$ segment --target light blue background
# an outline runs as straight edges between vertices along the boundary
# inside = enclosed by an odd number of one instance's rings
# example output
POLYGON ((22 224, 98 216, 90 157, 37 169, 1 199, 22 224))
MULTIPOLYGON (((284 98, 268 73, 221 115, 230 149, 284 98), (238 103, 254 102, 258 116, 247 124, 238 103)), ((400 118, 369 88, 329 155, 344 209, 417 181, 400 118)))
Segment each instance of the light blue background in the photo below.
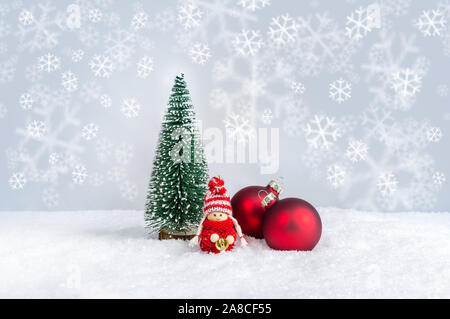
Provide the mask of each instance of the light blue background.
MULTIPOLYGON (((176 35, 185 34, 176 17, 180 3, 173 1, 147 1, 139 2, 117 1, 78 1, 82 9, 97 8, 105 15, 116 14, 121 18, 117 24, 108 25, 104 22, 91 23, 83 10, 80 30, 58 30, 58 44, 54 47, 38 50, 20 49, 21 38, 18 34, 18 16, 23 9, 31 10, 38 16, 38 1, 2 1, 0 13, 0 43, 6 50, 0 54, 0 62, 12 62, 15 70, 12 79, 0 83, 0 102, 8 111, 0 122, 0 210, 46 210, 143 209, 149 176, 160 125, 160 118, 168 99, 175 75, 184 72, 196 111, 204 126, 224 128, 227 111, 211 104, 210 91, 219 88, 232 93, 241 83, 233 81, 219 81, 213 76, 216 63, 231 58, 241 65, 243 77, 247 76, 251 58, 237 58, 231 44, 233 35, 217 44, 218 35, 235 34, 245 28, 259 31, 267 45, 260 50, 261 58, 278 60, 287 57, 287 51, 271 49, 267 32, 272 18, 288 12, 293 17, 303 17, 326 12, 337 24, 340 31, 344 29, 347 16, 360 6, 364 7, 375 1, 272 1, 270 6, 247 13, 251 19, 243 22, 225 15, 226 29, 219 29, 217 21, 201 27, 205 36, 192 34, 192 43, 197 41, 209 44, 212 56, 204 66, 191 62, 187 49, 176 35), (78 76, 80 88, 66 97, 69 108, 79 106, 77 115, 80 125, 66 130, 62 138, 68 140, 80 132, 84 124, 95 123, 101 128, 97 139, 90 141, 80 139, 77 143, 83 150, 76 155, 90 173, 98 172, 105 177, 105 182, 97 188, 89 184, 73 185, 69 171, 60 175, 52 182, 29 180, 22 190, 13 190, 7 182, 13 173, 21 170, 21 166, 11 167, 8 163, 7 150, 15 149, 24 139, 16 132, 25 127, 28 119, 39 119, 41 115, 21 109, 18 98, 37 84, 44 85, 54 92, 61 91, 60 74, 68 69, 78 76), (127 29, 135 12, 142 10, 149 15, 148 25, 138 32, 139 38, 124 70, 116 70, 109 79, 95 78, 88 65, 93 55, 102 53, 109 45, 103 41, 111 31, 127 29), (117 181, 108 181, 107 171, 114 166, 114 150, 103 163, 97 158, 96 141, 104 137, 114 144, 113 150, 122 143, 133 146, 133 158, 126 164, 120 164, 127 177, 117 181), (26 79, 25 73, 27 68, 49 51, 61 58, 61 68, 55 72, 42 75, 42 79, 35 82, 26 79), (99 87, 97 94, 108 94, 112 100, 112 108, 103 109, 97 99, 86 100, 82 86, 92 82, 99 87), (138 118, 128 119, 120 112, 121 100, 134 96, 142 106, 138 118), (146 80, 136 77, 136 62, 145 55, 152 56, 155 68, 146 80), (137 196, 130 200, 123 198, 121 188, 127 180, 137 188, 137 196), (88 46, 78 36, 84 30, 99 33, 96 45, 88 46), (58 194, 57 205, 48 207, 43 199, 43 191, 50 188, 58 194), (77 49, 84 50, 83 60, 77 63, 71 61, 69 51, 77 49), (150 40, 153 45, 149 50, 139 47, 141 39, 150 40)), ((450 58, 445 55, 443 44, 449 36, 447 31, 440 37, 424 37, 414 24, 423 11, 438 8, 438 1, 406 1, 402 0, 398 15, 381 12, 386 25, 374 30, 361 40, 361 46, 350 60, 360 81, 350 80, 345 72, 330 73, 325 67, 318 76, 308 76, 301 73, 293 61, 294 77, 306 87, 305 93, 294 97, 308 105, 308 115, 302 124, 306 124, 314 114, 324 113, 339 120, 348 115, 360 126, 361 116, 374 98, 369 91, 376 81, 367 79, 367 73, 361 66, 367 62, 373 44, 380 41, 380 34, 383 30, 396 35, 395 44, 401 47, 400 35, 413 36, 419 50, 403 67, 413 64, 415 58, 422 56, 429 60, 429 69, 422 81, 422 87, 410 109, 404 111, 394 110, 394 118, 401 126, 404 119, 424 120, 443 131, 443 138, 437 143, 432 143, 417 151, 429 153, 433 160, 432 169, 443 172, 449 178, 449 96, 440 96, 437 91, 439 85, 449 86, 450 58), (341 77, 352 82, 352 98, 340 105, 328 98, 328 84, 341 77)), ((269 127, 280 127, 280 170, 274 175, 261 175, 257 164, 210 164, 210 173, 223 176, 231 194, 247 185, 263 185, 273 178, 283 177, 285 196, 301 197, 318 206, 330 206, 384 210, 384 206, 372 205, 378 200, 366 194, 367 184, 352 187, 348 194, 331 188, 326 179, 327 166, 334 163, 333 155, 319 164, 317 178, 303 160, 308 146, 304 136, 291 136, 282 129, 287 114, 281 114, 269 127), (356 206, 355 202, 366 202, 369 204, 356 206)), ((396 206, 392 210, 448 210, 450 188, 447 180, 435 194, 435 200, 426 198, 430 205, 396 206)), ((266 88, 280 99, 292 94, 281 79, 270 78, 266 88)), ((369 139, 369 150, 375 158, 387 150, 381 144, 369 139)), ((53 1, 56 11, 63 15, 70 1, 53 1)), ((246 12, 235 0, 221 2, 228 8, 246 12)), ((35 163, 42 171, 48 167, 48 153, 35 163)), ((338 141, 338 151, 345 154, 347 135, 338 141)), ((62 114, 55 114, 50 121, 54 128, 62 119, 62 114)), ((259 112, 272 107, 269 101, 260 101, 259 112)), ((30 140, 26 145, 31 153, 40 143, 30 140)), ((358 138, 363 135, 364 127, 358 127, 351 135, 358 138)), ((200 2, 200 9, 207 14, 213 9, 203 8, 200 2)), ((380 1, 381 6, 396 1, 380 1)), ((364 173, 364 166, 359 166, 360 173, 364 173)), ((256 122, 259 127, 268 126, 256 122)))

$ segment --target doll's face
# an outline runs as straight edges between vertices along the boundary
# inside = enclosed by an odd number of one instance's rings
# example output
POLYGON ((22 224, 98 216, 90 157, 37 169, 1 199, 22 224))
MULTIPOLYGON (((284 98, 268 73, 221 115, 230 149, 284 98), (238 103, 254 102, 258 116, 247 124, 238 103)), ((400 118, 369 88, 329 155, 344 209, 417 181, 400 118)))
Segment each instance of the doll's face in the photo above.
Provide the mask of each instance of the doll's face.
POLYGON ((226 213, 220 212, 212 212, 208 214, 207 219, 211 221, 223 221, 228 219, 228 215, 226 213))

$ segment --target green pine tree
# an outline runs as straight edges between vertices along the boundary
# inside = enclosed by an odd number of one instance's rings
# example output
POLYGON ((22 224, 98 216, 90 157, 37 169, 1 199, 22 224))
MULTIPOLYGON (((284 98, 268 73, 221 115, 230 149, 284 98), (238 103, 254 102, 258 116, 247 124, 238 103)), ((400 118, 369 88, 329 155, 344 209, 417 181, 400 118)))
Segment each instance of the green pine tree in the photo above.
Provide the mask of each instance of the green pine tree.
POLYGON ((201 220, 204 196, 207 188, 208 176, 208 169, 198 128, 193 107, 183 74, 176 77, 169 101, 167 112, 164 117, 154 160, 152 173, 147 196, 146 211, 145 215, 147 227, 153 231, 164 230, 169 233, 189 230, 193 225, 198 225, 201 220))

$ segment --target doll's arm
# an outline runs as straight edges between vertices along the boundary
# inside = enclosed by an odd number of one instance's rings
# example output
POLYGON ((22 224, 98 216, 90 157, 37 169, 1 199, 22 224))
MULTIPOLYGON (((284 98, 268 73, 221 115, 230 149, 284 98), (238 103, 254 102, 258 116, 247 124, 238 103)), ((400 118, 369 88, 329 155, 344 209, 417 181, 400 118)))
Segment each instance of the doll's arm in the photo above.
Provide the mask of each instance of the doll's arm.
POLYGON ((198 245, 200 242, 200 237, 199 237, 201 233, 203 228, 203 224, 204 218, 203 218, 199 225, 198 229, 195 235, 189 242, 189 246, 193 247, 194 246, 198 245))
POLYGON ((210 241, 214 243, 217 242, 218 238, 219 240, 219 235, 217 233, 213 233, 212 235, 211 233, 210 240, 210 241))
POLYGON ((193 247, 199 244, 199 237, 200 236, 196 235, 189 241, 189 246, 192 247, 193 247))
POLYGON ((239 236, 241 243, 242 246, 244 246, 248 245, 248 243, 244 236, 242 232, 242 230, 237 221, 234 217, 230 216, 233 222, 238 236, 239 236))

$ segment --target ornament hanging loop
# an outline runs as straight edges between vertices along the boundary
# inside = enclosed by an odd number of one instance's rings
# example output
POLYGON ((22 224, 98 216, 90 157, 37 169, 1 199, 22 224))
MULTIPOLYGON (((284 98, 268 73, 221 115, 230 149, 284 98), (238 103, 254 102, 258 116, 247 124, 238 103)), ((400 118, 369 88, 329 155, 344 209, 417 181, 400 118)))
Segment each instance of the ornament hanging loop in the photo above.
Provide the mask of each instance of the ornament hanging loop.
POLYGON ((269 193, 269 192, 263 189, 261 190, 259 190, 258 193, 257 192, 259 198, 263 200, 265 196, 266 197, 269 193), (261 193, 264 193, 262 197, 261 193))

